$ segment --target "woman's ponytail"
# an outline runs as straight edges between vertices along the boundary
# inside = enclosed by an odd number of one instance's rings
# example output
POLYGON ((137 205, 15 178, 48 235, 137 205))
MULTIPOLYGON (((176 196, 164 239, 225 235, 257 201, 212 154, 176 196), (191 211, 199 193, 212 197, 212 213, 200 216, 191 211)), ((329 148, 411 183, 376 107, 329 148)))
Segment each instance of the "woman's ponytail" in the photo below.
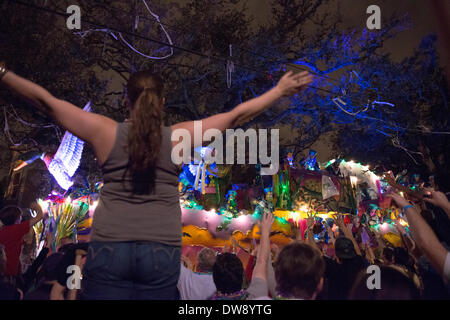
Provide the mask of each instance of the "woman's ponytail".
POLYGON ((145 85, 134 93, 136 98, 133 102, 133 106, 131 112, 131 123, 128 134, 128 149, 130 169, 133 181, 133 192, 139 194, 151 192, 154 186, 155 178, 155 166, 158 159, 162 141, 162 134, 161 130, 163 125, 161 96, 162 92, 162 81, 154 81, 155 76, 151 76, 152 81, 159 85, 145 85))

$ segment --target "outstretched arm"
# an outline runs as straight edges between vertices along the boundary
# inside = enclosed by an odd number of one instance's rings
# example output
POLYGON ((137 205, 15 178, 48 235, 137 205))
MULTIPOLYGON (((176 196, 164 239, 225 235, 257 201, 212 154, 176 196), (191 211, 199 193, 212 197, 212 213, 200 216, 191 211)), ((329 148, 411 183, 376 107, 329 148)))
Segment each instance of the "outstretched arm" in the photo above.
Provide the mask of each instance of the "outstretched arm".
MULTIPOLYGON (((212 116, 202 120, 202 134, 209 129, 217 129, 223 132, 224 131, 246 123, 266 110, 276 101, 282 97, 292 95, 298 92, 312 81, 312 76, 307 72, 302 72, 294 75, 291 70, 283 76, 275 87, 274 87, 260 96, 240 104, 230 111, 212 116)), ((172 126, 172 130, 179 129, 185 129, 189 131, 192 138, 194 135, 194 121, 189 121, 176 124, 177 125, 172 126)))
POLYGON ((408 201, 399 195, 394 193, 387 195, 392 198, 400 208, 405 208, 407 205, 406 214, 407 220, 413 237, 416 242, 423 250, 426 256, 434 267, 441 275, 445 276, 444 269, 446 259, 448 252, 440 242, 429 225, 426 222, 420 214, 413 206, 409 207, 408 201))
POLYGON ((66 101, 58 99, 45 89, 38 85, 9 71, 3 77, 0 82, 5 87, 29 102, 37 108, 55 118, 60 124, 79 138, 92 144, 96 152, 99 162, 103 164, 113 147, 117 123, 113 120, 104 116, 84 111, 81 109, 66 101))
POLYGON ((318 249, 322 254, 322 251, 317 245, 314 239, 314 234, 313 229, 315 221, 313 214, 307 213, 307 220, 306 218, 307 224, 307 240, 308 244, 312 247, 318 249))
POLYGON ((270 253, 270 233, 274 219, 273 215, 268 213, 264 213, 261 223, 259 224, 260 230, 260 245, 257 260, 255 267, 253 271, 253 278, 259 278, 267 282, 267 265, 270 253))

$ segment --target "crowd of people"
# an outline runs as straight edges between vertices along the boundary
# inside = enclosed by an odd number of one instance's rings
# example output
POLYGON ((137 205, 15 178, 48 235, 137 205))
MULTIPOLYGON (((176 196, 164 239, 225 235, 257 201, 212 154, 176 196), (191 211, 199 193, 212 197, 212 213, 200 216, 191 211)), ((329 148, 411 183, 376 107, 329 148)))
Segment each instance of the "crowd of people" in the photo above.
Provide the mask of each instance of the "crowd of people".
MULTIPOLYGON (((410 233, 400 225, 396 225, 403 241, 403 246, 394 248, 387 245, 380 234, 376 235, 377 243, 368 243, 355 234, 353 224, 360 224, 356 219, 347 224, 339 214, 334 220, 337 228, 328 227, 329 243, 318 242, 314 239, 315 221, 313 216, 308 217, 306 236, 296 228, 296 238, 279 250, 269 241, 274 217, 270 212, 264 214, 259 226, 260 240, 254 247, 246 267, 235 253, 207 248, 200 250, 195 267, 182 254, 181 212, 179 203, 178 182, 179 167, 171 161, 171 150, 182 140, 173 141, 172 133, 181 130, 195 136, 194 122, 188 121, 168 127, 163 126, 164 86, 161 78, 149 71, 136 72, 127 83, 128 104, 131 118, 122 123, 101 115, 84 111, 68 102, 56 98, 42 87, 15 74, 0 63, 0 84, 50 115, 69 131, 92 145, 103 174, 104 185, 94 216, 90 243, 67 243, 53 253, 50 247, 51 238, 33 262, 24 264, 20 258, 24 239, 44 214, 37 204, 31 205, 38 215, 22 221, 24 214, 19 207, 9 206, 1 209, 0 250, 1 299, 67 299, 74 289, 67 285, 74 280, 67 268, 74 265, 82 267, 82 280, 79 299, 204 299, 220 300, 273 299, 448 299, 448 282, 450 278, 449 229, 444 229, 450 220, 450 204, 445 193, 450 191, 443 183, 427 190, 423 203, 411 203, 393 191, 389 195, 402 212, 409 225, 410 233)), ((260 96, 240 104, 231 110, 202 120, 202 134, 211 128, 223 131, 243 124, 266 110, 278 99, 299 93, 312 81, 312 76, 306 72, 295 74, 288 71, 276 86, 260 96)), ((197 147, 195 138, 191 141, 192 146, 197 147)))
MULTIPOLYGON (((177 294, 172 298, 183 300, 241 300, 296 299, 341 300, 345 299, 386 300, 450 299, 450 269, 449 236, 440 239, 440 231, 433 230, 423 217, 423 212, 417 204, 412 204, 396 193, 388 194, 399 208, 403 208, 410 227, 410 233, 399 223, 395 226, 402 238, 402 246, 394 247, 375 231, 376 243, 362 242, 355 231, 355 223, 346 224, 342 216, 334 216, 337 228, 326 226, 329 237, 328 243, 314 239, 315 220, 313 216, 307 217, 307 230, 304 234, 293 224, 295 235, 291 243, 280 248, 269 240, 274 216, 266 211, 259 225, 260 235, 259 244, 255 240, 252 250, 246 251, 238 245, 217 249, 206 247, 199 251, 194 263, 184 254, 178 266, 180 272, 177 284, 177 294), (377 266, 380 278, 374 281, 372 287, 368 284, 372 275, 371 266, 377 266), (240 258, 244 253, 249 255, 246 266, 240 258)), ((21 264, 30 257, 22 257, 26 237, 33 234, 32 226, 44 217, 38 204, 31 204, 38 214, 34 218, 21 220, 25 216, 19 207, 5 206, 0 212, 0 220, 3 225, 0 229, 0 299, 7 300, 57 300, 68 299, 68 267, 75 264, 77 250, 84 252, 80 266, 83 267, 89 243, 73 243, 67 238, 55 253, 51 248, 51 233, 47 234, 44 246, 32 263, 25 268, 21 264)), ((450 222, 450 204, 444 192, 427 189, 426 201, 435 216, 443 213, 450 222)), ((81 280, 81 293, 84 286, 81 280)), ((111 300, 117 297, 109 296, 111 300)))

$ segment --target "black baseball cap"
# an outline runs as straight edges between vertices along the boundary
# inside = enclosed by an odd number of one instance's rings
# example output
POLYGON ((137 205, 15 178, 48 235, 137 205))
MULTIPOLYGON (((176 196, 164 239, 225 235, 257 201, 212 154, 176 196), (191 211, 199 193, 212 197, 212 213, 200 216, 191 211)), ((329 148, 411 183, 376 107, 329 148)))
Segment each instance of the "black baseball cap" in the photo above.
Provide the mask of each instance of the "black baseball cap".
POLYGON ((351 259, 357 256, 352 240, 346 237, 340 237, 336 240, 335 245, 335 252, 336 256, 340 259, 351 259))

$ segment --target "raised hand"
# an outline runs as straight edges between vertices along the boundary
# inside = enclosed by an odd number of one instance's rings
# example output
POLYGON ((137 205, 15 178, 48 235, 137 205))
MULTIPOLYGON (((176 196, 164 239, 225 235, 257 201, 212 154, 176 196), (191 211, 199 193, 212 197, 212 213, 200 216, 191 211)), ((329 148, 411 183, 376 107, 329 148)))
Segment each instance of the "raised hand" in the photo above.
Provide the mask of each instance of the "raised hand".
POLYGON ((390 193, 385 196, 392 198, 396 204, 399 208, 402 208, 410 204, 407 200, 398 194, 394 193, 390 193))
POLYGON ((286 96, 293 95, 297 93, 303 88, 313 81, 313 76, 306 71, 295 74, 291 71, 289 71, 280 79, 276 87, 279 89, 282 95, 286 96))
POLYGON ((327 226, 326 228, 328 235, 328 236, 332 242, 333 240, 334 242, 335 238, 333 231, 331 227, 327 226))
POLYGON ((314 226, 315 220, 314 215, 309 213, 307 213, 307 217, 306 221, 307 227, 308 229, 314 226))
POLYGON ((43 211, 40 205, 36 202, 32 202, 30 205, 30 208, 35 211, 36 211, 37 215, 37 216, 42 215, 43 215, 43 211))
POLYGON ((353 238, 353 235, 351 230, 350 227, 345 224, 342 214, 336 214, 334 217, 336 225, 338 226, 339 230, 343 233, 345 237, 349 238, 353 238))
POLYGON ((442 208, 449 207, 450 203, 447 198, 445 194, 441 192, 432 190, 433 189, 425 189, 425 194, 424 201, 431 203, 436 206, 438 206, 442 208))
POLYGON ((262 221, 258 223, 259 229, 260 229, 261 237, 266 236, 270 236, 271 229, 274 221, 274 217, 273 214, 265 212, 263 216, 262 221))

